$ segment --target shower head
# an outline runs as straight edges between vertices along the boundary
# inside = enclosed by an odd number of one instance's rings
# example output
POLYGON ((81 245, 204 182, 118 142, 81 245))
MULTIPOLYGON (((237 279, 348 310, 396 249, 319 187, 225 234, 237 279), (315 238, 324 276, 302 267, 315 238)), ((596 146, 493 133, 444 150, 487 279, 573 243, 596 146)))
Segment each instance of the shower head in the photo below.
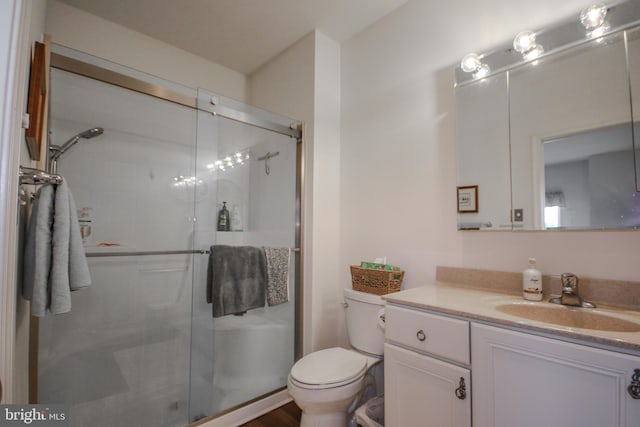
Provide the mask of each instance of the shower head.
POLYGON ((79 133, 71 138, 61 145, 53 145, 49 147, 51 153, 51 161, 55 161, 66 151, 78 142, 80 138, 89 139, 102 134, 105 130, 101 127, 94 127, 83 132, 79 133))

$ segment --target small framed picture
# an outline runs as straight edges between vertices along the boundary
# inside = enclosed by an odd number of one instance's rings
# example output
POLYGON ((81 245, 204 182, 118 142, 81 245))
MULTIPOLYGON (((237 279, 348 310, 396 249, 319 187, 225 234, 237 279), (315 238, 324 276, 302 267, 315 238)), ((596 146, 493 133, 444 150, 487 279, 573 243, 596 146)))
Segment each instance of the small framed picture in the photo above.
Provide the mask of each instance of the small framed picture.
POLYGON ((457 189, 458 209, 457 210, 458 213, 478 213, 478 188, 477 184, 472 186, 458 186, 457 189))

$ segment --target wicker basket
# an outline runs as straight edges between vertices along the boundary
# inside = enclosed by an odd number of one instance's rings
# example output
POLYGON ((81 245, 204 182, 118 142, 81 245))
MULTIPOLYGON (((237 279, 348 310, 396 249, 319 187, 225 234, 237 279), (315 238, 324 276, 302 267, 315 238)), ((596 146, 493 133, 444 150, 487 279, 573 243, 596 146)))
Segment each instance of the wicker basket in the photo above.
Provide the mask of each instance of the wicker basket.
POLYGON ((351 267, 352 285, 353 289, 359 291, 380 295, 396 292, 400 290, 404 274, 404 270, 398 270, 394 271, 384 270, 367 269, 352 265, 351 267))

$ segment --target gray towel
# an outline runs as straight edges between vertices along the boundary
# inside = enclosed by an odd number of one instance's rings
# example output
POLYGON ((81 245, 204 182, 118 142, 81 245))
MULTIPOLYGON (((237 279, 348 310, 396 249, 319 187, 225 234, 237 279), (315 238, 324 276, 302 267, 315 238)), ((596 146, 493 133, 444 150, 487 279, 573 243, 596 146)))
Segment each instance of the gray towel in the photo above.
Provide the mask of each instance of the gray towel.
POLYGON ((281 304, 289 301, 289 268, 290 248, 274 248, 264 247, 267 266, 267 302, 269 306, 281 304))
POLYGON ((35 316, 43 317, 49 304, 49 297, 48 282, 51 263, 51 235, 53 223, 54 193, 54 185, 45 185, 40 188, 33 203, 31 213, 24 250, 23 273, 23 283, 22 294, 25 299, 31 301, 31 313, 35 316))
POLYGON ((55 314, 70 312, 71 307, 71 291, 89 286, 91 281, 82 241, 73 197, 64 181, 55 188, 51 185, 43 186, 39 191, 38 197, 34 203, 25 246, 23 296, 31 302, 31 315, 43 317, 48 309, 55 314))
POLYGON ((211 247, 208 264, 206 297, 208 303, 212 303, 212 313, 214 318, 230 314, 241 314, 251 309, 265 306, 266 274, 266 262, 264 252, 261 248, 246 246, 237 246, 215 245, 211 247))

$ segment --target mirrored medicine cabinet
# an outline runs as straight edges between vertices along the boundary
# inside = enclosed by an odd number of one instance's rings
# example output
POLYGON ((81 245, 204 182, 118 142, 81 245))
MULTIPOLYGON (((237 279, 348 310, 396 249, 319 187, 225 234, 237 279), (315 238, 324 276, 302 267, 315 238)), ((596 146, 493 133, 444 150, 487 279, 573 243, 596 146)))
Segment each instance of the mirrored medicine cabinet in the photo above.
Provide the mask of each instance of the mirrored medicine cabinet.
POLYGON ((535 33, 531 45, 537 50, 521 53, 510 43, 488 54, 476 56, 477 65, 456 68, 456 117, 458 208, 458 228, 465 230, 575 230, 640 229, 640 5, 633 1, 606 6, 606 19, 598 30, 587 30, 577 17, 535 33), (473 188, 474 209, 466 209, 461 205, 469 202, 467 188, 473 188))

